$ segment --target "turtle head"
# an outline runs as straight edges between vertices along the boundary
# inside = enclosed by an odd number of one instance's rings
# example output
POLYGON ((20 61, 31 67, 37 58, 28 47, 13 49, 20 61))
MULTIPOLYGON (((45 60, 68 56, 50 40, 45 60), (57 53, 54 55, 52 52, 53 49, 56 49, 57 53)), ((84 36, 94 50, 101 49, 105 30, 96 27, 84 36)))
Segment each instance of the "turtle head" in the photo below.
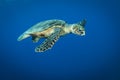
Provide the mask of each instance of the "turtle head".
POLYGON ((72 25, 72 33, 83 36, 85 35, 85 28, 86 20, 85 19, 80 22, 72 25))

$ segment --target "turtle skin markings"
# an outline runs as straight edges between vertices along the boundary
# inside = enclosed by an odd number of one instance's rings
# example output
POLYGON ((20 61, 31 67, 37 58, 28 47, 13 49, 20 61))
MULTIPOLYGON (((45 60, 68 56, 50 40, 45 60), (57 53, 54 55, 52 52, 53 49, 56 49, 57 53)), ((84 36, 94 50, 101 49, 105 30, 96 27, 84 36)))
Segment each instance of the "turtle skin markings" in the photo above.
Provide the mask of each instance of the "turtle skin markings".
POLYGON ((43 52, 47 50, 52 48, 55 42, 59 39, 61 30, 60 28, 56 28, 54 33, 49 36, 42 44, 35 48, 35 52, 43 52))

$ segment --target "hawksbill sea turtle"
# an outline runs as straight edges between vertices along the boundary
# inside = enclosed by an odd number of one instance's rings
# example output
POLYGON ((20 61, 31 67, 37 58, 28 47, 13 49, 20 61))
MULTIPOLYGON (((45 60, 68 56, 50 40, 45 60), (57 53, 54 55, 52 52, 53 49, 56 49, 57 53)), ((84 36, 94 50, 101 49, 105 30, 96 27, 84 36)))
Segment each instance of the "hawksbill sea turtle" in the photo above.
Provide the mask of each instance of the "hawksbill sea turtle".
POLYGON ((51 19, 53 20, 48 20, 40 22, 35 25, 34 25, 26 31, 21 35, 19 36, 17 40, 20 41, 31 36, 32 36, 32 41, 34 42, 38 42, 40 38, 46 38, 44 42, 40 45, 35 48, 35 52, 43 52, 49 49, 51 49, 54 44, 60 37, 70 33, 76 34, 81 36, 85 35, 85 27, 84 29, 86 22, 86 20, 85 19, 80 22, 73 24, 67 24, 65 21, 56 19, 51 19))

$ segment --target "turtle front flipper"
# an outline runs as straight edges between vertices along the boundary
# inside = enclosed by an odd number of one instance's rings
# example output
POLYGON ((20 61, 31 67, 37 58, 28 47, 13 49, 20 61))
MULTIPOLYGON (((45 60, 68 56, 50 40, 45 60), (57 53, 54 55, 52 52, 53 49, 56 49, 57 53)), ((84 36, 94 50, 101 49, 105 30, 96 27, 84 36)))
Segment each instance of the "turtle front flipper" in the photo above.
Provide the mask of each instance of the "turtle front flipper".
POLYGON ((59 39, 61 30, 60 28, 55 28, 55 32, 48 37, 42 44, 35 48, 35 52, 43 52, 53 47, 54 43, 59 39))

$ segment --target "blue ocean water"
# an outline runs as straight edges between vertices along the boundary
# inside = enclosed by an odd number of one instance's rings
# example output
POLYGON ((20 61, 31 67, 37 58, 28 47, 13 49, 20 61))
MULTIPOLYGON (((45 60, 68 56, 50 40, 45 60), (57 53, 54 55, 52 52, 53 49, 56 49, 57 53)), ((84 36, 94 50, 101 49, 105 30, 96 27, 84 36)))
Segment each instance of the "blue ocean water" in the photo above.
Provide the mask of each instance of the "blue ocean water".
POLYGON ((120 53, 120 36, 119 31, 120 27, 119 23, 120 19, 120 0, 58 0, 60 1, 55 0, 51 1, 39 0, 0 0, 0 31, 1 35, 0 40, 0 80, 120 80, 120 59, 119 61, 120 53), (60 19, 64 20, 68 23, 75 23, 81 21, 82 19, 86 19, 87 23, 85 27, 86 31, 86 35, 82 37, 72 34, 70 34, 60 38, 56 43, 52 49, 47 51, 43 53, 35 53, 33 48, 42 43, 43 39, 36 43, 32 43, 31 38, 26 39, 20 42, 17 41, 17 39, 22 33, 33 25, 41 21, 50 19, 60 19))

